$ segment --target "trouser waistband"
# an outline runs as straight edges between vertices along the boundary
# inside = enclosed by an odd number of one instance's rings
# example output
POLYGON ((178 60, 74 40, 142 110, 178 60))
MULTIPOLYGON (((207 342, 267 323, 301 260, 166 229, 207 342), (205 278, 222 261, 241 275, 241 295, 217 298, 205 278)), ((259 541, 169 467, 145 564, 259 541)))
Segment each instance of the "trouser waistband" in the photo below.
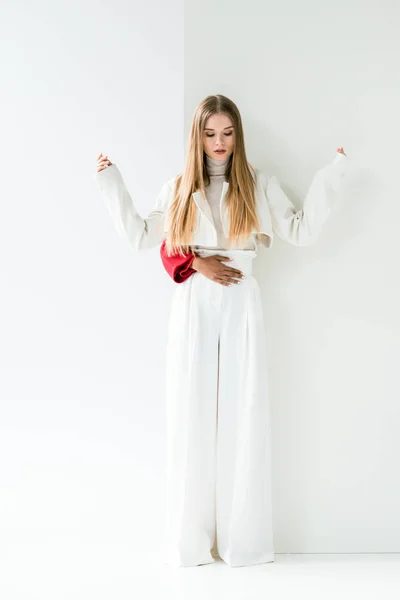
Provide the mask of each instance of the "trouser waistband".
POLYGON ((201 248, 197 249, 195 247, 195 253, 202 257, 215 255, 224 256, 233 259, 224 263, 243 272, 244 275, 252 275, 252 270, 253 260, 256 256, 257 252, 253 250, 214 250, 201 248))

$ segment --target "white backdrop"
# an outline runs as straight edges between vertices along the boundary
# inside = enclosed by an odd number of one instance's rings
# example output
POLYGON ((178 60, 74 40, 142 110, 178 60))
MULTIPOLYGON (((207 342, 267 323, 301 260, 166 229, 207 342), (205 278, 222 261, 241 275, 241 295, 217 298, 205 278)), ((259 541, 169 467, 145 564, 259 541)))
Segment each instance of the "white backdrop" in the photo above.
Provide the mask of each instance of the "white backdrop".
MULTIPOLYGON (((34 6, 27 2, 2 2, 0 19, 2 168, 0 374, 0 515, 2 582, 31 589, 50 573, 56 580, 66 564, 75 573, 88 569, 87 552, 96 568, 128 572, 138 547, 153 553, 159 541, 164 460, 164 362, 170 299, 174 286, 161 266, 157 249, 134 255, 119 239, 92 179, 97 154, 102 151, 118 164, 142 215, 149 212, 162 183, 181 169, 190 116, 196 104, 207 94, 222 92, 236 101, 243 115, 249 159, 278 178, 299 207, 315 170, 333 158, 336 146, 344 145, 354 168, 338 207, 315 247, 293 248, 280 241, 257 257, 257 273, 265 299, 273 423, 276 552, 387 552, 400 550, 398 454, 400 417, 397 360, 399 355, 398 192, 395 178, 398 159, 400 77, 395 67, 400 43, 397 38, 398 8, 340 0, 329 7, 310 0, 302 4, 255 1, 185 2, 185 30, 182 2, 81 2, 55 3, 39 0, 34 6)), ((75 578, 62 582, 66 598, 75 587, 75 578)))
POLYGON ((164 364, 170 299, 174 286, 162 267, 157 248, 137 255, 120 240, 92 177, 100 151, 117 163, 142 214, 150 211, 164 181, 182 169, 183 156, 183 5, 180 0, 147 3, 122 1, 99 3, 89 0, 62 3, 40 2, 3 2, 1 6, 0 45, 2 55, 1 112, 2 217, 0 221, 1 282, 0 409, 0 552, 2 576, 18 587, 48 580, 48 572, 58 573, 67 564, 73 574, 66 583, 65 594, 76 587, 76 570, 89 568, 81 553, 96 557, 96 568, 110 570, 116 555, 113 543, 126 544, 118 567, 127 574, 134 561, 132 551, 157 548, 162 520, 160 508, 164 463, 164 364), (93 544, 93 549, 83 551, 84 543, 93 544), (24 579, 19 574, 24 563, 24 579))
POLYGON ((264 172, 277 175, 290 198, 300 207, 316 170, 334 159, 336 147, 343 146, 352 164, 352 171, 334 212, 316 245, 299 249, 276 238, 274 247, 257 256, 256 272, 264 297, 268 339, 274 463, 274 529, 277 552, 400 552, 400 479, 398 473, 400 415, 398 367, 400 352, 400 304, 398 232, 399 196, 398 192, 400 76, 398 66, 400 8, 394 4, 337 0, 333 3, 251 0, 244 2, 237 0, 185 0, 185 131, 197 103, 208 94, 223 93, 235 101, 242 113, 249 159, 264 172))

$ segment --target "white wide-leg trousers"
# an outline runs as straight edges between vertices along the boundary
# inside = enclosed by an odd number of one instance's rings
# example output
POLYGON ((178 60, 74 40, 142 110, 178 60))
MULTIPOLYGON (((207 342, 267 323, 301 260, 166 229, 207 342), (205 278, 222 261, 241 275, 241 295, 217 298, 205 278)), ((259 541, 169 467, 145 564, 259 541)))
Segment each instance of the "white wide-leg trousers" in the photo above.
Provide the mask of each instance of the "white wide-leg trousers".
POLYGON ((226 263, 243 271, 245 278, 241 283, 225 287, 197 273, 176 287, 172 302, 166 363, 166 421, 167 453, 164 539, 162 543, 162 559, 164 563, 177 566, 194 566, 214 562, 213 554, 216 549, 224 562, 233 567, 272 562, 274 558, 272 522, 270 412, 267 383, 265 333, 259 285, 252 275, 252 261, 257 251, 215 251, 202 250, 201 255, 222 254, 234 259, 226 263))

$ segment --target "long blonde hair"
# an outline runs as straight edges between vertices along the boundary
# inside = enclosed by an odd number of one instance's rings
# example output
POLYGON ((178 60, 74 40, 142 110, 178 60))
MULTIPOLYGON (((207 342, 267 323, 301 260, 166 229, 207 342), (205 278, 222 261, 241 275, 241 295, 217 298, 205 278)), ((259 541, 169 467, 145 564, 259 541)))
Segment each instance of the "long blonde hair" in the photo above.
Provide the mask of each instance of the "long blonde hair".
POLYGON ((215 114, 225 113, 232 121, 234 126, 234 149, 227 166, 225 176, 229 184, 226 200, 229 214, 229 225, 228 244, 236 243, 243 239, 247 239, 253 229, 259 227, 255 201, 255 175, 254 170, 248 162, 246 156, 242 120, 237 106, 228 98, 222 95, 212 95, 205 98, 196 108, 192 121, 185 167, 184 172, 176 178, 176 183, 174 197, 169 208, 169 221, 166 239, 166 250, 168 255, 177 252, 182 255, 188 252, 193 252, 191 245, 192 237, 197 219, 197 208, 192 195, 196 191, 203 191, 210 181, 207 172, 203 147, 203 133, 208 118, 215 114))

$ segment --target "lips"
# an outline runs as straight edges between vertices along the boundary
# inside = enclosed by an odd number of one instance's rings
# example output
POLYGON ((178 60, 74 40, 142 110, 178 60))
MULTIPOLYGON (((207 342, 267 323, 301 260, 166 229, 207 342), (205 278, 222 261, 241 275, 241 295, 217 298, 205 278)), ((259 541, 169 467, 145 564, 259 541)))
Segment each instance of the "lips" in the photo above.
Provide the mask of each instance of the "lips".
POLYGON ((219 154, 223 154, 227 151, 225 150, 216 150, 215 153, 219 154))

